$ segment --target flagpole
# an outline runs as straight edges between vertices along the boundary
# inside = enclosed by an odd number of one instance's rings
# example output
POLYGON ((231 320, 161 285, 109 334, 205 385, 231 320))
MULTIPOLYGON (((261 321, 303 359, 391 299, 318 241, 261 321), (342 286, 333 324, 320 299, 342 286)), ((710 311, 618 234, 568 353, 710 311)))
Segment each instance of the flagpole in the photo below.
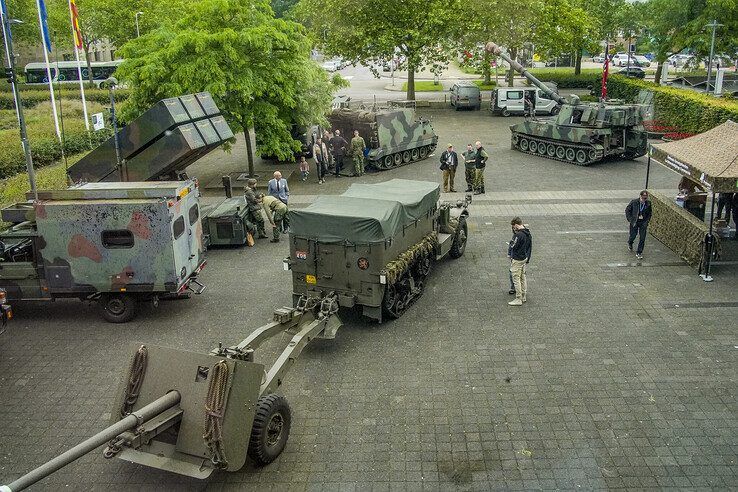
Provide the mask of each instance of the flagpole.
POLYGON ((72 9, 72 2, 69 0, 70 17, 72 26, 72 32, 74 43, 75 59, 76 57, 78 76, 83 107, 83 112, 86 130, 89 132, 90 128, 84 86, 81 64, 77 42, 77 36, 75 28, 75 22, 74 13, 72 9))
POLYGON ((51 101, 53 118, 54 118, 55 130, 59 141, 61 144, 62 140, 58 119, 52 78, 48 55, 48 48, 44 33, 44 25, 41 12, 41 0, 36 0, 39 24, 40 29, 47 75, 51 101))
MULTIPOLYGON (((8 45, 6 35, 5 20, 4 15, 1 8, 0 10, 0 20, 2 20, 2 32, 5 48, 6 58, 8 67, 12 67, 11 63, 10 52, 8 49, 8 45)), ((14 94, 16 89, 15 83, 16 84, 14 77, 11 81, 11 86, 14 94)), ((16 116, 20 125, 20 117, 16 110, 16 116)))

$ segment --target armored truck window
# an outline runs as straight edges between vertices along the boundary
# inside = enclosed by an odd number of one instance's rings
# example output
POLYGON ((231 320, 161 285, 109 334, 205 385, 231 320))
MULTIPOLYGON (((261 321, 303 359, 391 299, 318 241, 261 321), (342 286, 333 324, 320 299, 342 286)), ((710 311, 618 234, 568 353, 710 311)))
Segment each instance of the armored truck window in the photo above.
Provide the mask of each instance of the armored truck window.
POLYGON ((134 244, 134 238, 132 232, 129 230, 106 230, 102 232, 102 242, 104 247, 109 249, 124 248, 131 248, 134 244))
POLYGON ((523 98, 523 91, 510 91, 508 92, 507 93, 507 99, 510 100, 519 100, 523 98))
POLYGON ((178 239, 184 232, 185 228, 184 216, 180 216, 174 221, 173 225, 173 229, 174 239, 178 239))
POLYGON ((189 210, 189 221, 190 225, 194 225, 198 219, 199 217, 199 209, 197 204, 194 204, 189 210))

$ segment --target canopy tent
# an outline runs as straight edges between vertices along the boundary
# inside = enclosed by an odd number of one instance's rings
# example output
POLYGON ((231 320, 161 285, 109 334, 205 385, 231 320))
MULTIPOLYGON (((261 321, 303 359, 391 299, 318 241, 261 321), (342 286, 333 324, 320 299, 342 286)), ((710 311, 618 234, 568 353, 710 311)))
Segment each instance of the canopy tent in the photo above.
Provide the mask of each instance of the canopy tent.
MULTIPOLYGON (((728 120, 726 122, 706 132, 678 141, 650 145, 645 188, 648 188, 651 159, 668 168, 701 184, 712 192, 712 204, 709 223, 709 227, 700 245, 701 249, 700 274, 705 281, 711 281, 710 266, 719 239, 713 235, 713 224, 715 205, 715 193, 723 193, 738 192, 738 123, 728 120)), ((682 211, 672 210, 670 219, 664 219, 673 224, 674 213, 682 211)))
POLYGON ((663 165, 708 187, 714 192, 738 192, 738 123, 729 120, 724 123, 706 132, 681 140, 670 142, 650 145, 649 160, 653 159, 663 165))

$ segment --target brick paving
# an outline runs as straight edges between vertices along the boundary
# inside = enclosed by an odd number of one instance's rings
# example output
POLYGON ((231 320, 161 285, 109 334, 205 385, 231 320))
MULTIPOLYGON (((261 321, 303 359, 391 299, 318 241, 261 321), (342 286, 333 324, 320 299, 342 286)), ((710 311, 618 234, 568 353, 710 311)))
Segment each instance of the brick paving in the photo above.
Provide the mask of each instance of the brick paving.
MULTIPOLYGON (((487 194, 472 204, 469 245, 463 258, 438 263, 423 297, 399 320, 377 325, 347 312, 336 340, 318 340, 308 346, 287 377, 283 392, 293 408, 293 426, 287 448, 277 461, 261 469, 248 465, 238 473, 217 473, 203 482, 115 460, 106 460, 96 451, 37 485, 35 490, 433 490, 661 488, 738 489, 738 341, 736 333, 735 263, 717 267, 715 281, 707 285, 670 251, 649 236, 642 265, 625 249, 624 205, 641 188, 644 160, 578 168, 515 153, 506 148, 504 120, 471 113, 454 117, 439 112, 434 119, 444 142, 465 127, 488 131, 495 158, 487 194), (508 307, 506 245, 510 214, 521 214, 533 231, 535 248, 529 272, 529 302, 519 308, 508 307)), ((106 425, 131 342, 144 342, 204 352, 218 344, 237 341, 270 318, 273 308, 290 303, 290 277, 280 269, 288 245, 259 242, 255 248, 212 250, 202 279, 209 289, 201 296, 144 309, 129 325, 105 324, 93 309, 78 302, 18 303, 11 329, 0 338, 0 483, 5 483, 106 425)), ((295 183, 292 194, 296 207, 309 203, 317 193, 340 193, 353 180, 343 177, 323 185, 295 183)), ((366 183, 397 177, 439 178, 436 162, 430 161, 365 178, 366 183)), ((270 364, 286 342, 286 338, 268 344, 257 360, 270 364)), ((668 191, 678 179, 664 170, 655 170, 655 187, 668 191)), ((207 161, 196 171, 219 176, 207 161)), ((218 190, 207 190, 206 202, 218 200, 218 190)), ((236 153, 222 167, 238 167, 236 153)))

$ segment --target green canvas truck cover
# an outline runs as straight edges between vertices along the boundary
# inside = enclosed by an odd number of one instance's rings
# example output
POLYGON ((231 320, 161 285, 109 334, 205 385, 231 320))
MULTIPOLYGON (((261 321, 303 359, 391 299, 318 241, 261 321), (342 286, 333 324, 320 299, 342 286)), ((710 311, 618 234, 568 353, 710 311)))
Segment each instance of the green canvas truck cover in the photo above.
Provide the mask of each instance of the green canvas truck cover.
POLYGON ((289 217, 291 234, 328 243, 350 242, 356 244, 364 244, 382 242, 393 237, 401 231, 403 227, 409 225, 435 207, 440 195, 437 183, 396 179, 376 184, 354 184, 343 195, 319 197, 314 203, 303 209, 292 210, 289 217))

